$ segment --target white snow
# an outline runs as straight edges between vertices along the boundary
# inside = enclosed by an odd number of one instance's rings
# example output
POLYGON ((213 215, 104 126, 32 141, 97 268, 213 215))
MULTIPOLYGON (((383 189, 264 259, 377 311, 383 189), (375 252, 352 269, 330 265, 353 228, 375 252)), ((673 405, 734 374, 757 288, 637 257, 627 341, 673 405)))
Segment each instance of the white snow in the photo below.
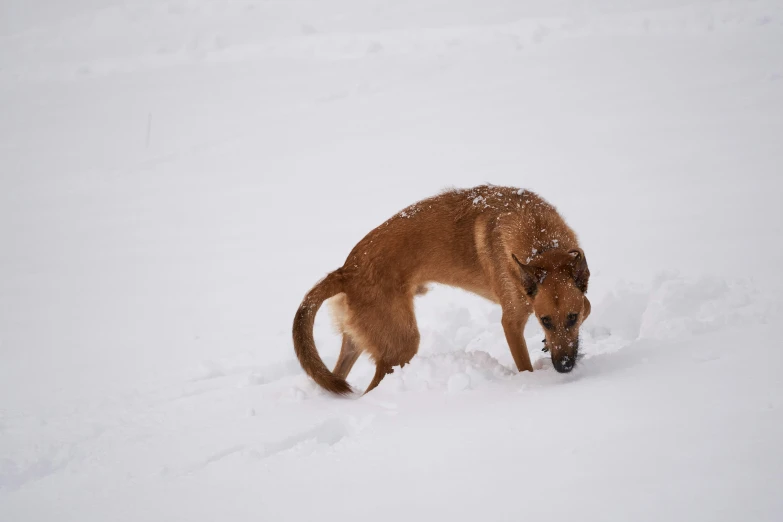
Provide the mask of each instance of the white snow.
MULTIPOLYGON (((727 520, 783 520, 783 353, 780 342, 783 238, 783 6, 779 1, 637 0, 371 0, 136 0, 5 0, 0 9, 0 521, 275 520, 727 520), (416 201, 448 188, 488 183, 532 189, 557 207, 577 232, 590 266, 592 314, 582 329, 582 357, 572 374, 557 374, 541 348, 542 331, 532 320, 525 332, 536 372, 517 374, 506 344, 497 306, 461 291, 438 287, 416 301, 422 343, 418 355, 365 397, 344 400, 328 396, 302 374, 289 339, 293 315, 308 289, 343 260, 361 237, 393 215, 413 217, 416 201)), ((326 364, 334 364, 340 346, 325 309, 316 320, 316 342, 326 364)), ((369 384, 374 368, 362 358, 348 380, 359 389, 369 384)))

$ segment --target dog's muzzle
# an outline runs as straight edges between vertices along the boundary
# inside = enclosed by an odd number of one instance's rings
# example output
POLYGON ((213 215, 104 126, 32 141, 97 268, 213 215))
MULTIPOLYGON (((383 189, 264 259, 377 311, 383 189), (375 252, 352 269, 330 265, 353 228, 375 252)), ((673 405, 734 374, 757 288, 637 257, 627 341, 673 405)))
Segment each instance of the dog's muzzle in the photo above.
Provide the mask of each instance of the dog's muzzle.
POLYGON ((570 372, 573 368, 575 364, 575 359, 567 355, 564 355, 556 359, 553 359, 553 365, 556 370, 560 373, 566 373, 570 372))

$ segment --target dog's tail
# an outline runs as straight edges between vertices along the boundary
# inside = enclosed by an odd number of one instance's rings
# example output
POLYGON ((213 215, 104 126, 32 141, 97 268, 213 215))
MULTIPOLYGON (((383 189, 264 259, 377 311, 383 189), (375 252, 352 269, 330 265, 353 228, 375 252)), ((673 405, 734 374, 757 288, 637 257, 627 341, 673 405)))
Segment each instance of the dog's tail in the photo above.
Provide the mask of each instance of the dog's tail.
POLYGON ((293 324, 293 344, 298 359, 305 372, 319 385, 330 392, 340 395, 345 395, 351 393, 352 389, 345 379, 340 378, 331 373, 321 359, 316 348, 313 336, 313 327, 316 314, 322 304, 325 300, 338 294, 343 291, 343 276, 340 268, 328 275, 311 289, 305 297, 295 316, 293 324))

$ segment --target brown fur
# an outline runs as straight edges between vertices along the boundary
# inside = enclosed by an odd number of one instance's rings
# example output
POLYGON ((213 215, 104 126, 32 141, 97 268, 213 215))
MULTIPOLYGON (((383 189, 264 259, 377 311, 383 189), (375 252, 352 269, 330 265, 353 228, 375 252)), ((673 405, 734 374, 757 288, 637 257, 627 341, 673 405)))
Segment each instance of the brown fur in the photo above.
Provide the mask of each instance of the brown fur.
POLYGON ((306 295, 295 317, 293 328, 294 347, 302 368, 322 387, 337 394, 347 394, 352 390, 345 379, 361 352, 367 352, 376 365, 376 373, 367 391, 372 390, 394 366, 404 366, 417 353, 419 342, 413 299, 427 290, 426 283, 433 282, 463 288, 501 305, 503 329, 518 371, 533 371, 523 334, 525 324, 532 313, 551 322, 544 326, 547 344, 557 371, 570 371, 576 361, 579 327, 590 312, 590 304, 585 296, 589 275, 586 260, 574 233, 553 207, 534 193, 513 188, 487 185, 464 190, 452 190, 409 206, 369 233, 352 250, 343 266, 328 275, 306 295), (333 316, 343 336, 342 348, 333 373, 328 370, 318 355, 312 333, 315 315, 323 301, 332 297, 333 316))

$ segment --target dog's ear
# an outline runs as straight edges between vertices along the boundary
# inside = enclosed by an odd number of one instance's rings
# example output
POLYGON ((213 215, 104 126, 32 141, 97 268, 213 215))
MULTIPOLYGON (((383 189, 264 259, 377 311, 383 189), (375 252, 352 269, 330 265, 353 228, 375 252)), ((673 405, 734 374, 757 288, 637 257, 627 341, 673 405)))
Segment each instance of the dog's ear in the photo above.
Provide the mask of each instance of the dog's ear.
POLYGON ((587 290, 590 274, 585 255, 582 249, 579 248, 573 249, 568 252, 573 258, 571 264, 574 281, 578 289, 584 294, 587 290))
POLYGON ((539 284, 542 284, 547 274, 543 269, 524 264, 512 252, 512 257, 519 267, 523 287, 527 295, 531 297, 535 297, 539 284))

